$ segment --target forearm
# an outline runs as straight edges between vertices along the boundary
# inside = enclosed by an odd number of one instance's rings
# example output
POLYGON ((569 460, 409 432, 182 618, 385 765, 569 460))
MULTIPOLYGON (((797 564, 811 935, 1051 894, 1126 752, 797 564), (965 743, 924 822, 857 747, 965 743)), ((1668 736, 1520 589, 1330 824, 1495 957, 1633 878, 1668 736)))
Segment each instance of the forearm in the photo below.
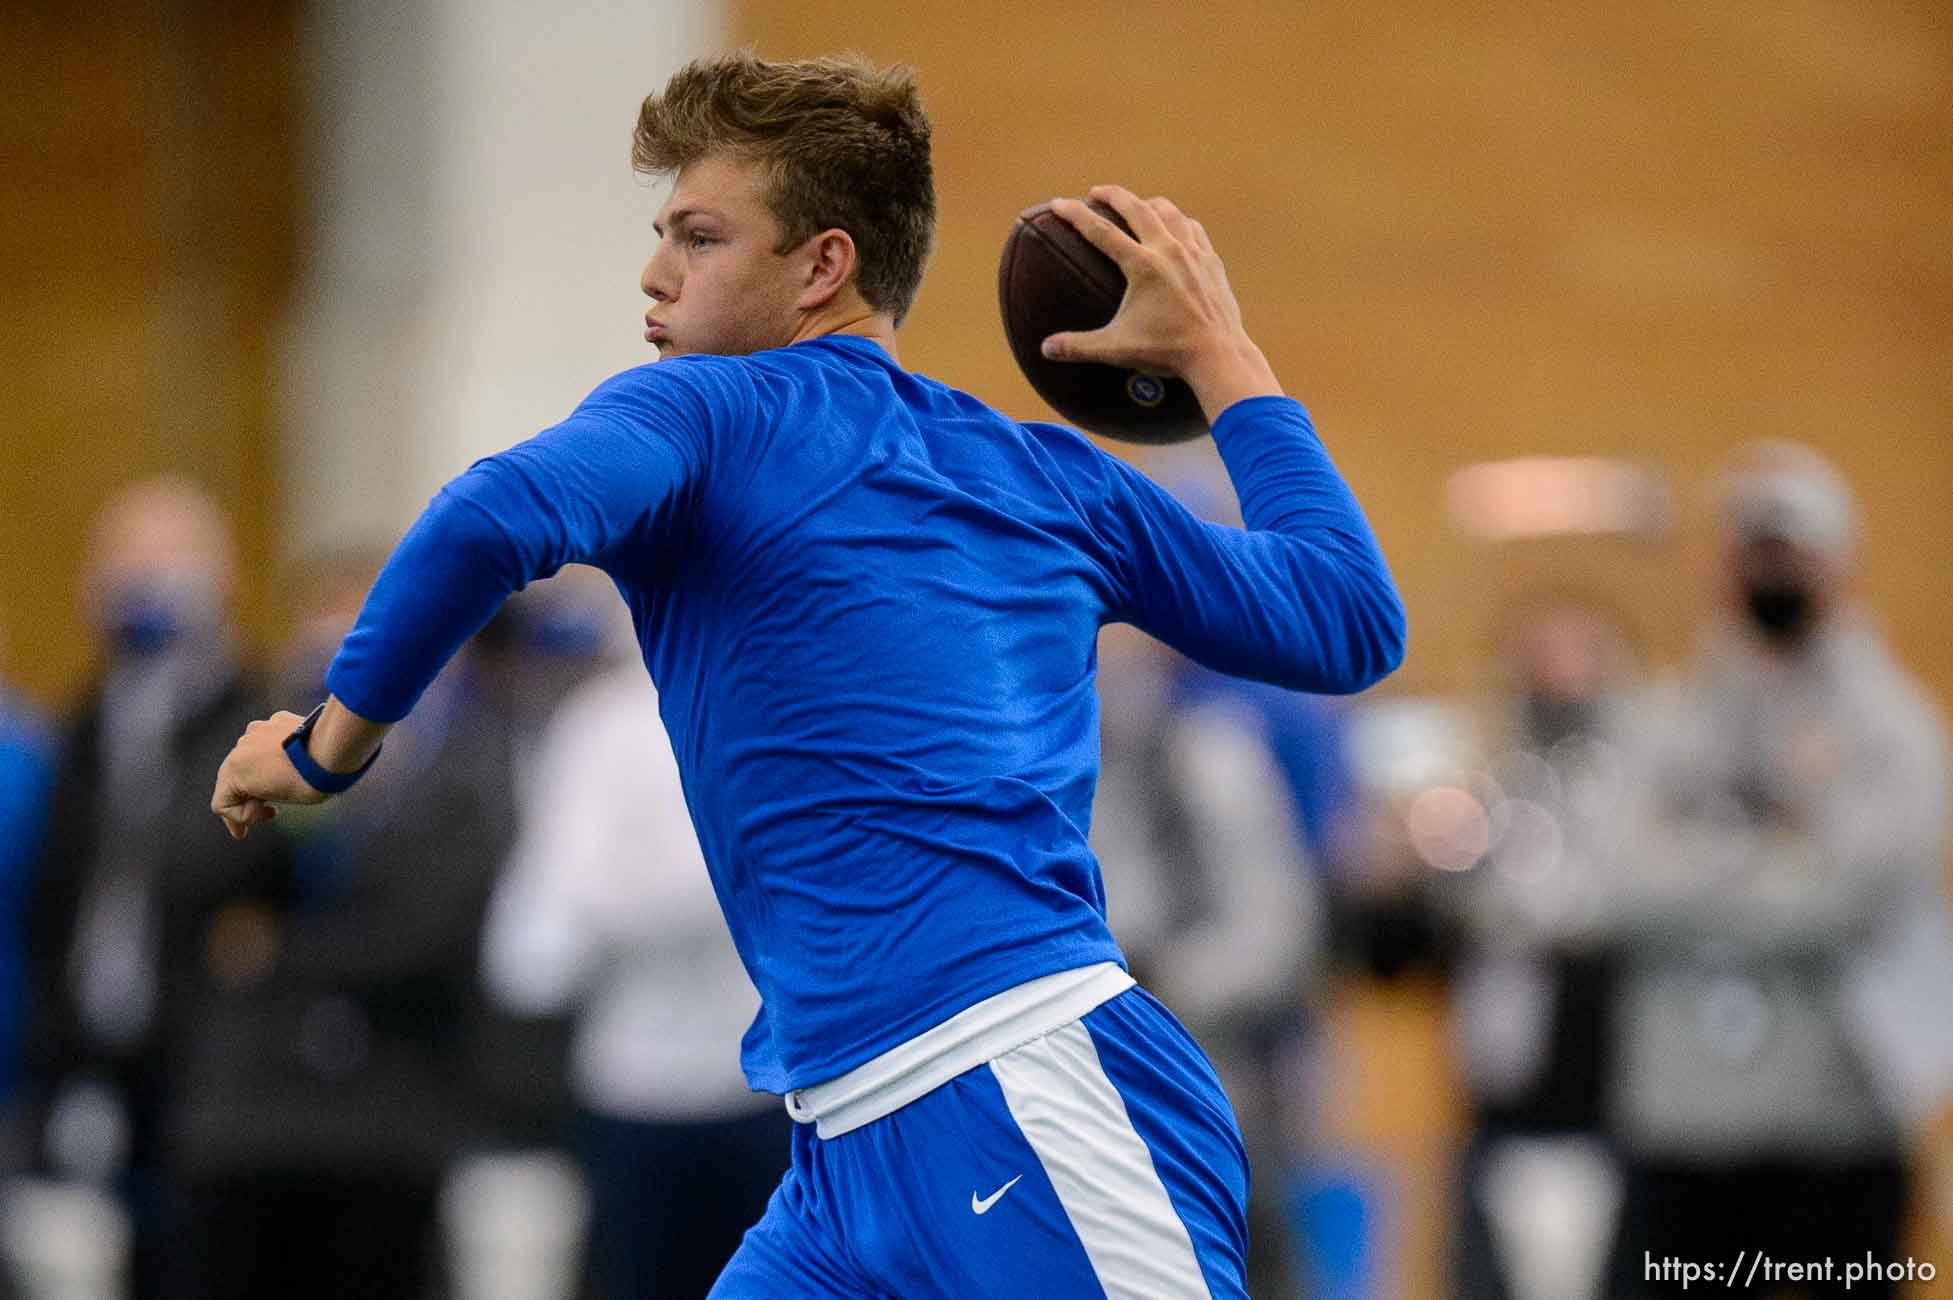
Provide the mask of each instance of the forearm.
POLYGON ((1287 400, 1259 401, 1242 398, 1215 425, 1215 441, 1239 498, 1245 526, 1255 533, 1279 535, 1260 539, 1269 554, 1271 588, 1291 609, 1276 631, 1276 644, 1320 674, 1315 690, 1338 691, 1361 689, 1394 669, 1402 659, 1406 633, 1404 608, 1378 541, 1357 500, 1316 435, 1305 410, 1287 400))
POLYGON ((1245 334, 1220 341, 1197 355, 1181 375, 1194 391, 1210 427, 1218 421, 1222 413, 1235 403, 1250 397, 1284 395, 1284 390, 1263 353, 1245 334))
POLYGON ((521 570, 502 530, 474 506, 444 492, 414 526, 388 563, 326 678, 330 698, 298 749, 295 739, 305 720, 285 711, 251 724, 220 768, 210 808, 226 821, 233 838, 243 839, 253 825, 272 819, 279 804, 314 804, 352 785, 377 751, 389 724, 405 716, 461 644, 482 626, 522 579, 508 576, 521 570))
POLYGON ((1629 855, 1612 881, 1609 910, 1616 931, 1629 938, 1661 945, 1723 945, 1758 953, 1828 950, 1842 942, 1865 940, 1896 896, 1899 881, 1890 864, 1859 859, 1843 863, 1811 845, 1748 830, 1700 825, 1645 830, 1638 838, 1639 852, 1629 855))
POLYGON ((1316 437, 1301 405, 1279 395, 1257 395, 1234 402, 1215 423, 1214 436, 1241 501, 1246 530, 1201 522, 1138 471, 1110 459, 1116 480, 1103 520, 1121 585, 1110 621, 1129 621, 1197 662, 1221 672, 1317 693, 1345 694, 1363 689, 1394 669, 1404 653, 1404 608, 1367 520, 1316 437))
POLYGON ((307 751, 318 765, 333 774, 348 774, 359 770, 367 764, 378 750, 392 724, 376 722, 358 715, 335 696, 329 696, 323 711, 310 736, 307 751))
POLYGON ((301 755, 284 748, 303 719, 284 713, 253 723, 220 770, 211 805, 237 839, 273 816, 279 803, 316 803, 347 784, 375 753, 387 726, 406 717, 444 666, 490 619, 510 594, 570 563, 607 557, 668 521, 695 466, 683 417, 667 430, 627 402, 619 412, 616 386, 607 386, 578 413, 549 431, 480 462, 442 490, 394 551, 326 675, 330 704, 321 713, 301 755))

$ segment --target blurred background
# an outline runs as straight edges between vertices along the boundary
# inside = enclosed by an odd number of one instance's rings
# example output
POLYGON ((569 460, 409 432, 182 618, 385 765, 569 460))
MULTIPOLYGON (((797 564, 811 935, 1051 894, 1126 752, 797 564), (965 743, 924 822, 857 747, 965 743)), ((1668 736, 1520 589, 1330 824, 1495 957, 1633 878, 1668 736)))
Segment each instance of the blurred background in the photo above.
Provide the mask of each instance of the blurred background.
MULTIPOLYGON (((231 856, 196 800, 245 716, 314 702, 325 656, 384 552, 447 477, 560 418, 604 376, 647 359, 637 282, 659 196, 627 166, 636 104, 687 58, 738 43, 784 58, 850 49, 917 67, 935 128, 940 244, 903 342, 903 362, 1026 418, 1048 418, 1001 346, 994 259, 1018 210, 1105 179, 1173 197, 1214 233, 1257 339, 1314 418, 1384 541, 1412 620, 1405 668, 1371 696, 1335 704, 1231 687, 1116 632, 1103 648, 1107 772, 1095 830, 1121 941, 1222 1066, 1257 1156, 1260 1295, 1635 1295, 1620 1243, 1682 1241, 1648 1209, 1702 1196, 1874 1207, 1835 1251, 1953 1265, 1953 1019, 1946 1010, 1943 702, 1953 688, 1953 380, 1953 11, 1885 0, 1557 5, 1174 4, 588 3, 549 13, 509 0, 24 3, 0 11, 0 346, 0 847, 8 1196, 1 1237, 24 1295, 260 1294, 289 1288, 258 1255, 358 1257, 361 1239, 426 1268, 319 1285, 332 1295, 690 1294, 649 1225, 681 1223, 647 1173, 736 1149, 755 1186, 784 1155, 777 1111, 739 1096, 714 1029, 748 1015, 737 973, 688 989, 717 948, 681 821, 610 828, 538 865, 538 792, 587 786, 598 753, 663 782, 656 755, 619 748, 615 613, 601 583, 557 578, 514 603, 401 737, 400 759, 439 773, 450 836, 415 838, 381 791, 231 856), (1789 619, 1757 611, 1790 586, 1810 607, 1789 619), (603 921, 627 897, 651 920, 637 930, 603 921)), ((1203 514, 1234 510, 1206 443, 1135 458, 1203 514)), ((1701 1248, 1760 1249, 1765 1228, 1735 1216, 1701 1248)))

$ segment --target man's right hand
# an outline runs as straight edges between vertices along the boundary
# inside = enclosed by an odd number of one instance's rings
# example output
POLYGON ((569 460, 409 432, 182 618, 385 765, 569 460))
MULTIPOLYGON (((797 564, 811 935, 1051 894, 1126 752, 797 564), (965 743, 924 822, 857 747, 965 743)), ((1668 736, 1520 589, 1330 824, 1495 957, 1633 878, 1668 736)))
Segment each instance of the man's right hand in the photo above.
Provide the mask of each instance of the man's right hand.
POLYGON ((220 767, 211 806, 234 839, 244 839, 251 827, 276 816, 275 804, 316 804, 328 797, 305 782, 282 749, 285 742, 304 720, 297 713, 279 712, 271 717, 250 723, 220 767))
POLYGON ((1246 397, 1283 393, 1279 381, 1243 326, 1240 309, 1222 262, 1202 226, 1165 198, 1142 200, 1120 185, 1093 186, 1089 196, 1109 205, 1130 224, 1136 239, 1077 199, 1054 199, 1052 209, 1121 267, 1128 286, 1112 321, 1097 330, 1053 334, 1043 342, 1044 355, 1055 360, 1100 362, 1180 377, 1193 388, 1211 425, 1225 408, 1246 397))
MULTIPOLYGON (((324 802, 329 796, 308 783, 293 765, 283 746, 305 719, 295 713, 283 712, 250 724, 220 768, 211 807, 235 839, 244 839, 252 826, 276 817, 276 804, 312 805, 324 802)), ((310 736, 309 756, 329 773, 352 773, 362 768, 380 747, 391 724, 373 722, 354 713, 335 697, 329 697, 310 736)))

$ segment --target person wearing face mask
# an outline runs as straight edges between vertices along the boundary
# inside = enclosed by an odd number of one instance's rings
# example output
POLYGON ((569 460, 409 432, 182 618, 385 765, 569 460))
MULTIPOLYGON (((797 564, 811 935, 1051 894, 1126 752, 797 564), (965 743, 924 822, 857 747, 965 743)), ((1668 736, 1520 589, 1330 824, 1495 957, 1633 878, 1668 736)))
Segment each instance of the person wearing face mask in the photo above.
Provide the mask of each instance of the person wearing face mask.
MULTIPOLYGON (((1907 1120, 1888 1085, 1895 1063, 1866 1038, 1867 1007, 1858 994, 1860 971, 1922 916, 1943 915, 1944 734, 1935 709, 1852 598, 1859 524, 1851 491, 1832 465, 1804 446, 1772 441, 1749 448, 1723 483, 1725 607, 1667 708, 1649 712, 1642 770, 1606 907, 1627 961, 1617 1023, 1614 1118, 1630 1166, 1615 1284, 1620 1295, 1662 1294, 1681 1283, 1647 1275, 1646 1258, 1725 1259, 1746 1248, 1782 1259, 1893 1259, 1908 1199, 1907 1120)), ((1832 1295, 1843 1276, 1806 1293, 1832 1295)), ((1862 1281, 1851 1294, 1890 1294, 1862 1281)))
POLYGON ((283 836, 241 855, 210 833, 201 815, 203 775, 253 716, 254 692, 238 658, 229 614, 235 559, 232 539, 216 504, 198 486, 174 477, 133 484, 110 501, 94 524, 84 587, 85 612, 98 642, 98 677, 68 722, 43 850, 31 874, 28 968, 30 1011, 22 1048, 34 1167, 55 1179, 93 1185, 122 1203, 131 1227, 130 1281, 136 1298, 159 1293, 173 1195, 164 1155, 173 1066, 194 999, 222 945, 209 900, 277 888, 283 836))
MULTIPOLYGON (((176 1052, 177 1088, 167 1129, 178 1218, 170 1246, 172 1295, 207 1300, 237 1297, 417 1297, 438 1285, 438 1193, 447 1164, 481 1137, 484 1126, 472 1052, 475 962, 483 908, 511 835, 507 682, 478 644, 431 685, 424 704, 388 743, 389 762, 415 776, 410 799, 402 786, 368 785, 325 808, 294 811, 278 823, 291 855, 287 880, 215 879, 198 901, 211 913, 208 977, 196 991, 195 1017, 176 1052)), ((319 691, 330 652, 350 629, 381 558, 354 548, 321 554, 295 568, 283 586, 293 630, 275 668, 282 693, 319 691)))

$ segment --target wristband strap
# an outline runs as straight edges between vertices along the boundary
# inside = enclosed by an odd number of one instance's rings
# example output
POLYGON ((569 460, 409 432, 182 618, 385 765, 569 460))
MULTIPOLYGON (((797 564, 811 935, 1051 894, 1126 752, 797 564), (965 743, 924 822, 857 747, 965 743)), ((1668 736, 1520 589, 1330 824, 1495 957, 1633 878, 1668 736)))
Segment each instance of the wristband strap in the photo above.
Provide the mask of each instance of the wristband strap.
POLYGON ((314 789, 328 795, 339 794, 349 790, 373 766, 384 746, 379 747, 359 769, 349 773, 335 773, 322 768, 310 755, 305 745, 326 706, 322 701, 305 719, 284 743, 284 751, 303 780, 314 789))

